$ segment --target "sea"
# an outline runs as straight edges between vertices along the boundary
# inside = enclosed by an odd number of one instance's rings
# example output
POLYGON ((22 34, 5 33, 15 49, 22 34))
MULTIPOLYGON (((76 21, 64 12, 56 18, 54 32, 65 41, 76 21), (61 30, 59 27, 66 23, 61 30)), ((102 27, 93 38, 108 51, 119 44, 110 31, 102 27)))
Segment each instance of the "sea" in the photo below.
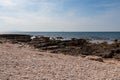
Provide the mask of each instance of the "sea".
POLYGON ((116 39, 120 40, 120 32, 6 32, 3 34, 26 34, 36 36, 40 36, 51 37, 55 38, 58 37, 62 37, 65 39, 63 40, 68 40, 72 38, 75 38, 80 39, 81 38, 88 39, 92 42, 107 42, 111 43, 112 42, 116 39))

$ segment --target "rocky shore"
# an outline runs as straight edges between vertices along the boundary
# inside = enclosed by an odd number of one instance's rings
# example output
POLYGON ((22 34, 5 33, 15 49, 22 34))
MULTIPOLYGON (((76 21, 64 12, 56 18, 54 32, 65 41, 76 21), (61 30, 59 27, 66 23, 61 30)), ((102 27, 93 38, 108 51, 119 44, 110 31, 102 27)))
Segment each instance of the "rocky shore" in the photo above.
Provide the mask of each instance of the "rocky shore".
POLYGON ((52 39, 48 37, 42 37, 44 36, 39 37, 35 37, 31 39, 32 36, 28 35, 18 35, 14 34, 10 35, 11 34, 7 35, 0 35, 0 80, 119 80, 120 78, 120 66, 119 41, 115 40, 116 41, 112 44, 102 43, 97 44, 95 43, 90 43, 89 40, 83 39, 62 40, 61 41, 62 38, 52 39), (56 53, 54 54, 51 53, 56 53))
POLYGON ((104 58, 110 58, 120 60, 120 42, 117 40, 113 41, 115 42, 111 44, 106 43, 108 42, 98 43, 91 43, 89 40, 85 39, 79 39, 73 38, 70 40, 62 40, 63 38, 61 37, 53 38, 41 36, 35 36, 34 38, 30 35, 13 34, 1 34, 0 37, 0 39, 6 41, 4 40, 8 41, 12 43, 22 43, 27 44, 31 46, 40 50, 50 51, 51 53, 55 53, 57 54, 62 53, 66 55, 79 56, 86 56, 91 55, 98 56, 104 58))

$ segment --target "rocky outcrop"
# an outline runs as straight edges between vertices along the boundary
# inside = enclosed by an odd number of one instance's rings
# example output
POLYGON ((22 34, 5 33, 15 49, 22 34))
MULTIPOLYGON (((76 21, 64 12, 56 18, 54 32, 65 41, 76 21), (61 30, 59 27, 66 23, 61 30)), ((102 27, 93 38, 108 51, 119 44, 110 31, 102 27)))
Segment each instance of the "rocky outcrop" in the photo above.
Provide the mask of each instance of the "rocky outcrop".
POLYGON ((88 56, 90 55, 99 56, 103 58, 114 58, 120 60, 120 42, 116 41, 114 42, 116 43, 110 44, 105 43, 107 42, 101 43, 90 43, 89 40, 85 39, 79 39, 73 38, 70 40, 62 40, 61 41, 62 37, 58 37, 58 39, 54 39, 49 37, 39 36, 37 36, 31 39, 31 36, 29 35, 12 34, 1 34, 0 37, 1 38, 7 39, 12 41, 13 42, 17 42, 15 43, 22 42, 26 42, 30 45, 33 46, 38 49, 47 50, 51 51, 53 53, 62 53, 66 55, 70 55, 74 56, 83 55, 88 56))
POLYGON ((32 45, 36 48, 40 48, 45 47, 58 45, 59 41, 55 40, 52 40, 48 37, 37 37, 33 39, 32 40, 30 43, 32 45))
POLYGON ((120 60, 120 49, 113 49, 115 50, 111 50, 112 55, 113 53, 113 58, 120 60))
POLYGON ((16 34, 2 34, 1 33, 0 38, 11 40, 13 41, 24 42, 30 42, 31 40, 31 36, 29 35, 16 34))

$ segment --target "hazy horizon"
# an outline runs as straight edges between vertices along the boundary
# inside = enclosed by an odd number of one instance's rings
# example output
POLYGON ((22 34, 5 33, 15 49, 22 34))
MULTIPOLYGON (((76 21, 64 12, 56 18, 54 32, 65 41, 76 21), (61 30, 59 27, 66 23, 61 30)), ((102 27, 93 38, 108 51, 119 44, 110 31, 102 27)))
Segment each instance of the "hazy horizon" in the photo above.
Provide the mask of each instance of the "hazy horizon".
POLYGON ((120 0, 0 0, 0 32, 20 32, 24 31, 41 32, 97 32, 95 31, 104 32, 113 32, 111 31, 119 32, 120 30, 120 0))

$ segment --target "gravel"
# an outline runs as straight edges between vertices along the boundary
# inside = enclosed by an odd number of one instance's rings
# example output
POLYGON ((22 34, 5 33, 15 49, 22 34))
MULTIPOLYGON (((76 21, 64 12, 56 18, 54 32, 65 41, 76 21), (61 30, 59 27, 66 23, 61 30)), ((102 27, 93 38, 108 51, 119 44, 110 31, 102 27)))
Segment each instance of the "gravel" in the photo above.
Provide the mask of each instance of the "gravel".
POLYGON ((67 55, 59 54, 53 54, 48 52, 50 51, 42 52, 41 52, 29 47, 30 46, 19 47, 22 46, 18 44, 2 43, 4 44, 0 44, 0 80, 120 80, 120 65, 113 64, 109 63, 95 61, 80 57, 81 56, 76 57, 67 55))

